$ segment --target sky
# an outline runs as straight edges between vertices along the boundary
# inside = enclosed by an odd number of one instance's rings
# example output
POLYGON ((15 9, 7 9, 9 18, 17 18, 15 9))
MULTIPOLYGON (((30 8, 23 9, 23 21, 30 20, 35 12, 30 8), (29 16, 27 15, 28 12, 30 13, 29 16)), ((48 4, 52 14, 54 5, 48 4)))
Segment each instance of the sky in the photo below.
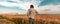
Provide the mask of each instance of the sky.
POLYGON ((37 11, 39 14, 60 14, 60 0, 0 0, 0 14, 10 13, 14 13, 25 14, 27 13, 27 11, 29 8, 31 4, 35 6, 34 7, 37 11))

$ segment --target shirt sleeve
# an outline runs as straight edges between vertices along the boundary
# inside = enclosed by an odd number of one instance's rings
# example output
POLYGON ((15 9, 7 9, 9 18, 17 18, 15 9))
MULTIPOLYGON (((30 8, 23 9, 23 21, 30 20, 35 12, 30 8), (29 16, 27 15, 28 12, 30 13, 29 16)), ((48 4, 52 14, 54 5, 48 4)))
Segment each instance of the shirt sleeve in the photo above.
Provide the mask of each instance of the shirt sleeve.
POLYGON ((38 13, 35 9, 36 14, 38 14, 38 13))
POLYGON ((28 17, 29 15, 29 10, 28 8, 27 15, 28 17))

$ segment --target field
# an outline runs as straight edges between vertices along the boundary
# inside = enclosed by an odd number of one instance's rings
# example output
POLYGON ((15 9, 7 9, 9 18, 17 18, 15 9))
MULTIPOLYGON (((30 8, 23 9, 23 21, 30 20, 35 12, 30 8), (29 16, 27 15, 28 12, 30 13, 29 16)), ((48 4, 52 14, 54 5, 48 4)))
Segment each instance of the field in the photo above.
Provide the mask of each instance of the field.
MULTIPOLYGON (((35 16, 34 20, 34 24, 60 24, 60 14, 40 14, 36 16, 35 16)), ((0 15, 1 16, 6 18, 4 19, 6 19, 13 22, 17 24, 29 24, 29 20, 27 16, 28 15, 23 14, 23 15, 20 14, 16 15, 4 14, 2 15, 0 15), (19 21, 20 21, 20 22, 19 23, 19 21)))

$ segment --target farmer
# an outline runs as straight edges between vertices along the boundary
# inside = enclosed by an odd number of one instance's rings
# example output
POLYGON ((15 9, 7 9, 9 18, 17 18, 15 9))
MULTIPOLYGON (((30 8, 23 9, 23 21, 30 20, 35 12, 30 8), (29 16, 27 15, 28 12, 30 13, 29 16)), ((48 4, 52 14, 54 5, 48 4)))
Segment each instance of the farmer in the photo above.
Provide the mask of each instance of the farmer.
POLYGON ((29 24, 34 24, 34 17, 38 14, 36 10, 35 10, 33 5, 30 5, 30 9, 28 9, 27 15, 29 19, 29 24))

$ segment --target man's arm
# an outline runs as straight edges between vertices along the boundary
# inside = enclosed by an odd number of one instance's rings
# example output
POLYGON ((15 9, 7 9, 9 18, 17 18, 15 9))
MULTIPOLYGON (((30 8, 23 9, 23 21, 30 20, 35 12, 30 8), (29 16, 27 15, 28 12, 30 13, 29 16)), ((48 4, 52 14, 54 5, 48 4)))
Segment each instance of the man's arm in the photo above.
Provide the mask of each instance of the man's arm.
POLYGON ((29 10, 28 8, 27 15, 28 17, 29 15, 29 10))
POLYGON ((36 11, 35 9, 36 14, 40 14, 36 11))

